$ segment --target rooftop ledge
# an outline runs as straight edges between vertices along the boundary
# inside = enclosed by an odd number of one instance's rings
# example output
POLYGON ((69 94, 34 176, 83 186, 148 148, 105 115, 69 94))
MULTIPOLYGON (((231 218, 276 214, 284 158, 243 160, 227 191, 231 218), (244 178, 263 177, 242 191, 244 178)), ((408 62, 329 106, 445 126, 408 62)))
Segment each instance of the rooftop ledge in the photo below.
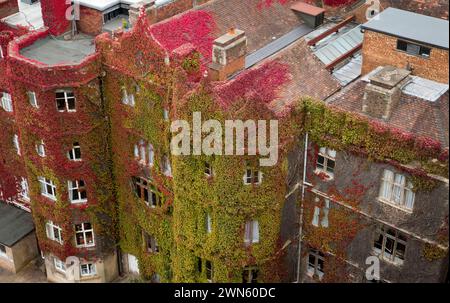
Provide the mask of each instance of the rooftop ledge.
POLYGON ((48 34, 48 29, 45 28, 40 30, 30 33, 15 40, 13 47, 10 51, 11 55, 38 65, 51 66, 77 65, 83 63, 86 59, 95 54, 95 50, 94 37, 83 34, 76 35, 73 39, 65 40, 63 36, 58 37, 54 37, 48 34))

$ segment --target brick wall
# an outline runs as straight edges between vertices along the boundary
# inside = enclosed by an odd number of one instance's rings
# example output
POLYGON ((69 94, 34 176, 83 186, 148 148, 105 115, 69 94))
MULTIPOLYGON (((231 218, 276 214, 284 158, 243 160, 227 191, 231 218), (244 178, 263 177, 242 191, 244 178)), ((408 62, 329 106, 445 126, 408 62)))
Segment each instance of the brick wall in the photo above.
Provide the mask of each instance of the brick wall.
POLYGON ((0 0, 0 19, 11 15, 18 12, 19 11, 18 4, 17 0, 0 0))
POLYGON ((449 79, 449 51, 436 48, 432 49, 430 58, 424 58, 407 54, 396 49, 397 45, 397 38, 372 31, 366 30, 364 35, 363 54, 363 64, 362 73, 366 74, 378 66, 390 65, 403 68, 409 63, 413 69, 412 74, 442 83, 448 83, 449 79))
POLYGON ((103 15, 100 11, 86 7, 82 6, 80 8, 80 19, 77 23, 78 30, 84 33, 92 35, 96 35, 102 33, 103 21, 103 15))

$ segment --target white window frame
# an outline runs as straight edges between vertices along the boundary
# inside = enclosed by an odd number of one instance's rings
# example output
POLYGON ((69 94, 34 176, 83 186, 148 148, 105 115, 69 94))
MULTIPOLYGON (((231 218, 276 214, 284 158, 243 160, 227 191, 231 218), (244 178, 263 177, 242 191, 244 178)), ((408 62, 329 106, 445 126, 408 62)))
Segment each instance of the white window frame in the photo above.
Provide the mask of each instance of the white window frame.
POLYGON ((4 245, 0 243, 0 247, 4 247, 4 253, 1 248, 0 250, 0 258, 10 259, 8 258, 10 257, 8 257, 6 249, 7 249, 6 245, 4 245))
POLYGON ((63 243, 62 232, 62 228, 59 226, 53 223, 53 221, 47 221, 45 226, 47 238, 58 243, 62 245, 63 243))
POLYGON ((3 50, 1 46, 0 47, 0 59, 3 59, 4 57, 3 50))
POLYGON ((244 244, 248 246, 252 244, 259 243, 260 239, 260 233, 259 222, 256 220, 250 220, 245 223, 244 234, 244 244))
POLYGON ((336 157, 337 153, 335 150, 325 147, 321 147, 319 150, 317 160, 315 165, 316 165, 315 171, 318 172, 324 173, 330 177, 330 179, 333 179, 335 174, 336 157), (323 157, 324 159, 324 163, 319 163, 319 157, 323 157), (334 164, 332 169, 330 169, 329 162, 333 162, 334 164), (318 167, 321 166, 323 167, 318 167))
POLYGON ((36 93, 32 91, 28 91, 27 94, 30 105, 36 108, 39 108, 37 100, 36 93))
POLYGON ((76 247, 80 248, 82 247, 86 248, 87 247, 91 247, 95 246, 95 237, 93 228, 92 224, 88 222, 83 222, 85 223, 75 224, 75 241, 76 247), (78 238, 77 237, 78 234, 82 234, 84 244, 78 244, 77 241, 78 238), (90 232, 91 234, 92 232, 92 243, 87 243, 87 239, 86 234, 90 232), (89 229, 85 229, 85 224, 90 224, 91 226, 91 228, 89 229), (83 228, 81 230, 77 231, 76 229, 77 225, 79 225, 83 228))
POLYGON ((204 163, 205 165, 204 172, 207 177, 212 177, 214 173, 213 170, 213 168, 210 162, 205 161, 204 163))
POLYGON ((54 266, 56 270, 62 273, 66 273, 66 269, 65 262, 61 261, 59 258, 55 257, 53 258, 54 262, 54 266))
POLYGON ((29 187, 27 179, 23 177, 21 177, 21 190, 20 194, 21 198, 27 201, 30 201, 29 191, 29 187))
POLYGON ((407 237, 396 229, 385 226, 379 226, 375 234, 373 244, 373 250, 374 254, 378 256, 379 258, 394 264, 399 265, 403 264, 405 260, 407 247, 407 237), (397 252, 399 244, 404 246, 403 255, 403 259, 397 256, 397 252), (392 253, 387 252, 386 244, 388 240, 393 241, 392 253), (382 238, 381 248, 374 247, 380 235, 382 238), (389 230, 394 231, 394 236, 388 232, 389 230), (402 237, 403 239, 399 238, 402 237))
POLYGON ((208 212, 206 215, 206 233, 208 234, 212 233, 212 219, 210 214, 208 212))
POLYGON ((18 155, 20 156, 21 154, 20 144, 19 140, 19 136, 16 134, 14 134, 13 139, 13 144, 15 148, 18 155))
POLYGON ((162 170, 163 174, 169 177, 173 176, 172 175, 172 170, 171 166, 170 159, 166 154, 164 154, 162 160, 162 170))
POLYGON ((321 270, 319 265, 319 261, 322 261, 323 266, 325 263, 325 255, 321 252, 317 250, 311 249, 310 249, 308 253, 307 260, 307 272, 308 276, 313 277, 318 277, 320 281, 321 280, 325 274, 322 266, 322 270, 321 270), (313 264, 309 261, 312 256, 314 258, 314 262, 313 264))
POLYGON ((60 112, 76 112, 76 98, 74 93, 73 90, 57 90, 55 93, 55 98, 57 111, 60 112), (58 102, 59 100, 63 100, 65 109, 58 109, 58 102), (75 109, 69 109, 69 100, 73 99, 75 109), (62 97, 56 97, 56 93, 57 95, 58 93, 62 93, 65 95, 62 97))
POLYGON ((74 142, 76 143, 73 143, 72 148, 68 153, 68 159, 71 161, 82 161, 81 152, 81 147, 79 143, 78 142, 74 142), (75 150, 77 149, 79 150, 80 158, 78 158, 77 159, 75 150))
POLYGON ((37 154, 41 157, 46 157, 45 146, 45 144, 43 140, 40 140, 42 141, 38 144, 36 144, 36 150, 37 154))
POLYGON ((87 277, 94 276, 97 274, 96 269, 96 264, 94 263, 84 263, 80 264, 80 273, 81 277, 87 277))
POLYGON ((134 94, 129 94, 126 88, 124 86, 122 89, 122 103, 126 105, 128 105, 134 107, 135 105, 135 98, 134 94))
POLYGON ((415 194, 412 182, 408 181, 405 175, 396 173, 390 170, 386 169, 383 172, 379 194, 379 201, 390 205, 400 209, 408 212, 412 212, 414 207, 415 198, 415 194), (408 201, 408 194, 411 200, 410 205, 411 206, 407 205, 408 201), (396 200, 396 191, 401 195, 396 200), (397 176, 402 180, 400 184, 397 181, 397 176))
POLYGON ((13 112, 12 102, 12 98, 10 94, 6 92, 3 92, 2 94, 1 103, 1 107, 7 112, 13 112))
POLYGON ((89 200, 87 198, 86 183, 82 180, 72 180, 68 181, 69 201, 73 204, 81 203, 85 203, 89 200), (86 198, 81 198, 81 192, 79 191, 80 187, 80 182, 83 182, 84 184, 85 185, 81 186, 86 194, 86 198), (77 195, 78 197, 77 199, 73 199, 73 191, 77 191, 77 195))
POLYGON ((243 177, 243 181, 244 185, 252 185, 250 184, 258 185, 262 183, 263 174, 262 173, 260 170, 253 169, 251 168, 247 168, 243 177), (257 182, 253 182, 255 181, 255 178, 257 178, 257 182), (250 172, 250 176, 249 174, 250 172))
MULTIPOLYGON (((324 228, 328 228, 329 226, 329 222, 328 217, 331 206, 331 200, 327 198, 325 198, 324 205, 322 206, 315 205, 314 209, 313 217, 312 221, 312 225, 316 227, 319 227, 319 225, 324 228), (322 212, 322 216, 320 215, 322 212), (322 217, 322 219, 319 218, 322 217)), ((320 202, 320 198, 316 196, 315 200, 316 204, 320 202)))
POLYGON ((52 200, 56 201, 56 186, 54 182, 50 179, 43 177, 38 177, 38 180, 41 186, 40 185, 41 191, 41 195, 42 195, 52 200), (49 187, 52 189, 52 193, 49 193, 48 188, 49 187))

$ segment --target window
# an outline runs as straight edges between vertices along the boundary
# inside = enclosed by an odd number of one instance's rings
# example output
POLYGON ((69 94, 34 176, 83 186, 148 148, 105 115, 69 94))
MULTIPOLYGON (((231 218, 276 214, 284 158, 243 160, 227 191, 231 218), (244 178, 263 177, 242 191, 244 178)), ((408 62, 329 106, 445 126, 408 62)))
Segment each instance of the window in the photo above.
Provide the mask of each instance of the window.
POLYGON ((56 270, 61 272, 64 273, 66 272, 66 267, 64 262, 59 259, 55 257, 54 258, 54 265, 56 270))
POLYGON ((209 282, 211 283, 212 282, 213 274, 213 267, 211 261, 207 260, 205 260, 205 265, 206 277, 208 281, 209 282))
POLYGON ((23 176, 21 179, 21 188, 20 195, 22 198, 23 199, 28 201, 30 200, 29 193, 29 188, 27 180, 23 176))
POLYGON ((52 222, 53 221, 47 221, 46 226, 46 232, 47 238, 48 238, 61 244, 63 243, 62 236, 62 231, 61 227, 60 227, 52 222))
POLYGON ((74 112, 76 111, 75 102, 75 97, 73 91, 67 90, 63 90, 65 91, 57 91, 56 94, 56 98, 57 110, 61 112, 66 112, 64 111, 70 112, 74 112))
POLYGON ((164 108, 163 113, 163 117, 165 121, 168 121, 169 119, 169 110, 166 108, 164 108))
POLYGON ((336 151, 325 147, 320 148, 320 149, 318 154, 316 166, 316 170, 323 172, 327 174, 331 177, 335 176, 334 175, 336 151))
POLYGON ((83 223, 79 224, 75 224, 75 230, 76 246, 79 247, 91 247, 95 245, 94 238, 94 234, 93 229, 91 223, 83 223))
POLYGON ((405 176, 401 174, 396 174, 391 171, 386 169, 383 174, 381 187, 379 196, 381 201, 386 202, 407 210, 413 210, 415 194, 413 191, 413 185, 411 182, 406 180, 405 176))
POLYGON ((213 266, 211 261, 202 259, 203 258, 197 257, 197 273, 202 276, 204 277, 203 274, 206 276, 207 281, 211 283, 212 282, 213 274, 213 266))
POLYGON ((150 182, 145 179, 141 178, 135 178, 137 177, 133 178, 135 189, 136 195, 149 206, 153 208, 158 206, 160 208, 161 204, 160 194, 150 182))
POLYGON ((172 176, 171 166, 169 158, 167 155, 163 155, 162 162, 162 169, 163 173, 167 176, 172 176))
POLYGON ((13 139, 13 144, 15 148, 18 155, 21 155, 20 145, 19 142, 19 138, 17 134, 14 134, 13 139))
POLYGON ((81 159, 81 148, 79 143, 78 142, 74 142, 73 145, 72 149, 68 152, 68 158, 73 161, 80 161, 81 159))
POLYGON ((4 58, 3 51, 2 47, 0 45, 0 59, 4 58))
POLYGON ((29 91, 27 93, 29 102, 33 107, 38 108, 37 99, 35 92, 29 91))
POLYGON ((41 142, 36 145, 36 150, 39 156, 44 157, 46 156, 45 147, 45 145, 42 139, 41 142))
POLYGON ((39 177, 38 180, 40 184, 41 194, 42 195, 50 199, 55 200, 56 200, 56 186, 53 182, 52 180, 43 177, 39 177))
POLYGON ((204 162, 204 172, 206 176, 211 177, 213 174, 213 172, 211 164, 207 162, 204 162))
POLYGON ((247 169, 245 174, 244 177, 244 183, 245 185, 254 184, 261 184, 262 174, 260 171, 252 169, 247 169))
POLYGON ((151 253, 155 253, 159 252, 159 247, 157 242, 154 236, 149 235, 146 233, 144 233, 144 237, 145 241, 146 251, 151 253))
POLYGON ((6 251, 6 246, 5 246, 2 244, 0 244, 0 257, 7 258, 8 258, 6 251))
POLYGON ((123 88, 122 91, 122 103, 131 106, 135 107, 135 98, 134 94, 129 94, 125 88, 123 88))
POLYGON ((405 52, 411 55, 417 56, 421 56, 425 58, 429 58, 431 54, 431 48, 408 42, 402 40, 398 40, 397 43, 397 49, 401 51, 405 52))
POLYGON ((407 240, 406 236, 402 234, 396 230, 385 226, 378 227, 375 237, 373 249, 376 255, 385 260, 393 262, 400 265, 403 264, 405 257, 406 244, 407 240))
MULTIPOLYGON (((329 199, 325 199, 324 203, 322 206, 316 205, 314 209, 314 211, 312 223, 313 226, 319 227, 319 223, 321 227, 327 228, 328 226, 328 216, 331 204, 330 200, 329 199), (322 217, 321 215, 322 212, 322 217)), ((317 205, 320 201, 320 200, 317 196, 315 200, 315 201, 317 205)))
POLYGON ((69 181, 68 183, 69 195, 69 200, 73 203, 82 203, 87 202, 87 195, 85 186, 85 182, 82 180, 77 180, 73 181, 69 181))
POLYGON ((10 112, 12 112, 13 111, 12 106, 12 99, 10 94, 3 91, 1 101, 1 105, 5 111, 10 112))
POLYGON ((212 231, 212 220, 210 215, 209 212, 206 216, 206 230, 207 234, 210 234, 212 231))
POLYGON ((259 271, 258 268, 254 267, 247 267, 245 268, 244 268, 242 276, 242 283, 258 283, 258 275, 259 271))
POLYGON ((146 165, 153 166, 154 162, 154 152, 152 144, 146 144, 145 140, 140 140, 139 143, 134 145, 134 156, 141 164, 146 165))
POLYGON ((316 277, 320 279, 323 277, 324 273, 324 254, 317 250, 311 249, 309 252, 308 256, 308 260, 307 273, 312 277, 316 277))
POLYGON ((82 277, 92 276, 96 275, 96 265, 93 263, 86 263, 80 265, 80 273, 82 277))
POLYGON ((249 245, 253 243, 258 243, 259 241, 259 225, 258 221, 254 220, 250 221, 247 221, 245 225, 244 243, 247 245, 249 245))

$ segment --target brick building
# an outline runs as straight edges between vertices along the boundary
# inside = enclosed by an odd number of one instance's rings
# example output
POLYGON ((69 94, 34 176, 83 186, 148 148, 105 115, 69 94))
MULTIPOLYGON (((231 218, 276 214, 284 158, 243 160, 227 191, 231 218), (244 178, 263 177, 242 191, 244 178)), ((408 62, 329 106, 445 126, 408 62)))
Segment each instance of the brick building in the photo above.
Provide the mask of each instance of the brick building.
POLYGON ((28 31, 13 25, 10 16, 0 26, 2 107, 0 111, 1 137, 0 187, 4 200, 32 210, 39 246, 44 254, 49 281, 109 282, 125 271, 155 282, 314 282, 365 282, 366 257, 377 256, 380 261, 380 282, 442 282, 448 271, 448 114, 448 38, 438 32, 434 43, 428 34, 420 41, 392 25, 391 13, 401 14, 407 23, 423 22, 423 27, 447 26, 449 22, 389 8, 362 26, 354 15, 362 7, 355 4, 346 10, 326 10, 324 15, 335 19, 315 19, 316 29, 306 25, 317 15, 305 16, 318 9, 293 1, 262 6, 259 0, 163 1, 115 1, 107 7, 98 1, 80 1, 80 19, 74 24, 65 19, 67 5, 41 0, 43 28, 28 31), (278 119, 281 128, 278 165, 262 168, 256 163, 260 156, 173 156, 170 149, 171 121, 182 119, 189 121, 200 111, 202 121, 215 117, 222 125, 226 119, 278 119), (411 42, 430 49, 429 58, 415 57, 408 53, 411 42), (76 255, 80 261, 73 277, 65 273, 70 265, 63 260, 76 255), (397 48, 404 44, 391 44, 401 38, 406 40, 406 53, 397 48))

